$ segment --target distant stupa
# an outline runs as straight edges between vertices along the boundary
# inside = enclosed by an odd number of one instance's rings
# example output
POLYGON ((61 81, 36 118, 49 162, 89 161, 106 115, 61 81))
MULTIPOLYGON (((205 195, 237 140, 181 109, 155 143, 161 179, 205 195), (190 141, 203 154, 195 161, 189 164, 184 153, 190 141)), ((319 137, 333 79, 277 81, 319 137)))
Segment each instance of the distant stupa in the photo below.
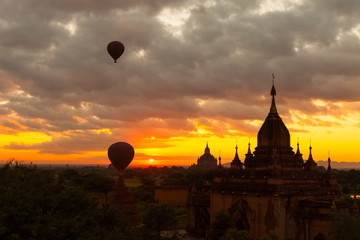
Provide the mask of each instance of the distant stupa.
POLYGON ((202 155, 198 158, 196 167, 199 169, 206 170, 213 169, 217 167, 217 159, 210 153, 210 149, 207 142, 205 150, 203 155, 202 155))
POLYGON ((139 211, 136 205, 132 194, 126 186, 125 186, 123 178, 121 173, 120 173, 117 184, 116 185, 109 193, 109 202, 117 205, 121 207, 124 211, 125 216, 129 226, 136 226, 141 225, 141 218, 139 212, 139 211))

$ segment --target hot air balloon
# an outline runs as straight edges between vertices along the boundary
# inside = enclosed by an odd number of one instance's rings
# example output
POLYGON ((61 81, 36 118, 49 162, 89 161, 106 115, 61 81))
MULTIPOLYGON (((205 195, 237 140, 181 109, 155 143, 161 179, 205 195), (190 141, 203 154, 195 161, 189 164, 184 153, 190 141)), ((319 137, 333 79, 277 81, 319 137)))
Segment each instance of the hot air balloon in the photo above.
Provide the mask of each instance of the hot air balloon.
POLYGON ((125 49, 124 45, 121 42, 117 41, 113 41, 107 44, 107 50, 110 56, 114 59, 114 63, 116 63, 118 58, 122 55, 125 49))
POLYGON ((121 172, 122 171, 130 164, 135 154, 134 149, 131 145, 125 142, 116 142, 111 145, 108 149, 108 157, 111 162, 115 167, 115 168, 121 172))

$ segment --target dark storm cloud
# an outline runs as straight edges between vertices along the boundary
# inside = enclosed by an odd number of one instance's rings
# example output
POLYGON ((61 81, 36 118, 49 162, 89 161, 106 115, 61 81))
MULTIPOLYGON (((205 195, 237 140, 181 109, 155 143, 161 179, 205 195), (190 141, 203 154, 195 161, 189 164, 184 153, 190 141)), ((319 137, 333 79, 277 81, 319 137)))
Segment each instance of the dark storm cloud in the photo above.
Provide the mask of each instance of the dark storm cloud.
MULTIPOLYGON (((276 73, 275 85, 278 91, 277 100, 278 108, 289 121, 290 108, 305 113, 332 114, 337 107, 321 108, 312 104, 312 99, 323 99, 329 101, 360 101, 360 89, 355 87, 360 84, 360 39, 359 1, 342 0, 300 1, 296 3, 287 1, 285 10, 260 11, 265 1, 168 1, 164 0, 144 1, 139 0, 123 1, 107 0, 59 1, 30 1, 0 1, 0 88, 1 114, 12 113, 11 117, 29 131, 40 130, 46 133, 77 130, 86 130, 79 136, 74 133, 70 137, 78 137, 77 145, 69 137, 34 146, 43 149, 53 148, 55 152, 60 152, 73 145, 73 152, 83 151, 92 145, 85 139, 93 140, 96 134, 87 130, 107 128, 129 131, 127 137, 141 135, 139 128, 146 132, 142 136, 149 137, 151 130, 163 138, 171 136, 171 132, 178 136, 194 129, 194 125, 186 119, 214 118, 218 121, 229 122, 244 132, 253 132, 254 128, 240 120, 265 119, 270 102, 271 73, 276 73), (120 39, 125 45, 125 52, 117 64, 113 64, 106 51, 107 42, 120 39), (166 10, 170 11, 167 16, 158 17, 166 10), (173 17, 166 24, 160 20, 173 17), (151 121, 157 118, 164 120, 160 123, 151 121), (170 128, 167 132, 161 128, 170 128)), ((229 134, 218 125, 212 128, 219 136, 229 134)), ((102 141, 109 140, 106 134, 102 141)))

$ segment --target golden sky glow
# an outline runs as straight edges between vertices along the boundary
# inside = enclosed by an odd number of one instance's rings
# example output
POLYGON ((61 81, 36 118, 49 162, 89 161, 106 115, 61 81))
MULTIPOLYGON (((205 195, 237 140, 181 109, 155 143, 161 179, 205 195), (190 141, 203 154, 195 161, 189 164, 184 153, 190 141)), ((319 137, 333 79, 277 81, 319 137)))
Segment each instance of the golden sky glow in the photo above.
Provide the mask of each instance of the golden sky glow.
MULTIPOLYGON (((309 152, 310 138, 313 149, 313 157, 317 160, 327 160, 329 152, 333 161, 342 161, 349 162, 359 160, 359 152, 357 148, 358 138, 360 134, 359 126, 360 122, 360 113, 352 110, 360 103, 352 103, 340 102, 331 104, 341 106, 341 110, 344 115, 309 115, 296 111, 290 110, 290 116, 292 123, 286 123, 286 120, 283 118, 291 134, 291 146, 296 150, 297 140, 300 144, 300 149, 303 154, 304 159, 307 159, 309 152)), ((131 144, 135 147, 136 155, 132 165, 190 165, 196 162, 197 158, 203 154, 207 141, 212 154, 217 157, 221 154, 223 164, 229 162, 233 159, 235 152, 235 145, 238 144, 240 159, 247 153, 249 138, 252 152, 257 143, 256 133, 251 133, 247 136, 237 136, 242 130, 232 129, 231 124, 226 124, 229 133, 234 135, 227 135, 220 137, 212 132, 213 125, 200 124, 197 119, 190 120, 196 126, 195 130, 187 132, 184 136, 171 137, 159 140, 152 136, 148 139, 159 141, 169 147, 151 147, 151 140, 148 146, 137 149, 137 142, 143 142, 145 139, 135 139, 131 144)), ((22 161, 40 163, 105 164, 109 163, 106 150, 102 151, 87 151, 76 154, 56 154, 40 153, 35 149, 19 149, 15 150, 3 148, 0 157, 4 161, 14 158, 22 161)), ((42 132, 28 132, 16 131, 18 132, 4 133, 1 134, 0 142, 1 146, 5 146, 15 143, 22 144, 25 146, 47 142, 51 142, 51 136, 42 132)), ((260 129, 263 120, 244 120, 244 123, 255 126, 256 129, 260 129)), ((99 129, 97 130, 91 130, 96 134, 106 133, 110 135, 114 134, 108 129, 99 129)), ((315 99, 312 103, 316 106, 327 107, 327 103, 315 99)), ((265 110, 264 119, 268 113, 265 110)), ((147 135, 152 135, 150 130, 147 135)))

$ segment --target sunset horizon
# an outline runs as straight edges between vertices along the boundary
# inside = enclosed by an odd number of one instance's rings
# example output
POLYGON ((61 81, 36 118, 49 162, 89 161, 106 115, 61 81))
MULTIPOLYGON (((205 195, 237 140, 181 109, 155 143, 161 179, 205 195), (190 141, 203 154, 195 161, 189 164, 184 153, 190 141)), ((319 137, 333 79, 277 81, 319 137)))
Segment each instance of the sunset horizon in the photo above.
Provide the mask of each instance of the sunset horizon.
MULTIPOLYGON (((240 156, 245 156, 248 150, 249 142, 252 153, 257 145, 257 137, 248 137, 244 136, 240 137, 214 137, 212 132, 206 129, 206 126, 197 128, 197 132, 210 136, 206 138, 199 137, 187 138, 176 137, 178 139, 171 139, 162 141, 161 143, 170 147, 154 148, 148 148, 136 149, 137 143, 131 143, 135 148, 135 156, 131 166, 139 167, 158 166, 190 166, 196 163, 197 158, 201 155, 206 145, 209 145, 211 152, 216 158, 221 157, 224 164, 232 162, 235 152, 235 147, 238 146, 240 156), (176 155, 177 152, 187 153, 192 155, 176 155)), ((73 155, 73 160, 69 155, 70 159, 63 159, 58 155, 54 155, 52 160, 46 159, 24 158, 18 149, 15 155, 2 162, 6 162, 13 160, 26 163, 43 164, 64 164, 95 165, 97 164, 108 165, 112 163, 107 158, 107 148, 103 153, 99 151, 73 155), (94 157, 91 156, 87 159, 81 159, 81 156, 86 156, 94 154, 94 157)), ((300 150, 306 160, 309 154, 309 146, 315 147, 312 154, 317 157, 315 161, 326 161, 331 156, 330 152, 332 149, 328 148, 327 152, 319 152, 319 150, 324 151, 327 145, 331 146, 328 142, 323 139, 321 143, 317 143, 317 138, 322 138, 321 135, 317 137, 312 134, 301 133, 295 134, 290 131, 291 143, 294 152, 297 148, 297 144, 301 145, 300 150), (309 136, 305 144, 303 139, 298 136, 309 136)), ((253 125, 260 129, 263 122, 259 120, 253 120, 253 125)), ((358 162, 356 161, 337 161, 336 157, 331 157, 337 162, 358 162)), ((338 146, 331 155, 336 156, 338 146)), ((35 156, 40 155, 45 157, 45 154, 34 153, 35 156)), ((103 131, 110 135, 109 131, 103 131)), ((52 155, 48 154, 49 158, 52 155)))

